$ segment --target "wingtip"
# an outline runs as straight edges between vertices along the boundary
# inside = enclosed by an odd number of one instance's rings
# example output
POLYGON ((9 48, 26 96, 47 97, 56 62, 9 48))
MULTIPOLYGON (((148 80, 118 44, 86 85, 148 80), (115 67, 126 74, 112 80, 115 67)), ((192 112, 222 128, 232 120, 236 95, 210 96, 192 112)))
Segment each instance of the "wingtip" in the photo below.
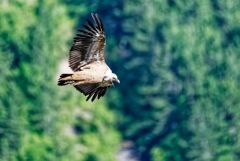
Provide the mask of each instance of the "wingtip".
POLYGON ((96 27, 100 32, 104 32, 104 29, 103 24, 97 13, 93 13, 93 11, 91 14, 92 18, 94 21, 96 25, 96 27))
POLYGON ((97 13, 92 12, 91 15, 93 19, 95 18, 95 14, 97 13))

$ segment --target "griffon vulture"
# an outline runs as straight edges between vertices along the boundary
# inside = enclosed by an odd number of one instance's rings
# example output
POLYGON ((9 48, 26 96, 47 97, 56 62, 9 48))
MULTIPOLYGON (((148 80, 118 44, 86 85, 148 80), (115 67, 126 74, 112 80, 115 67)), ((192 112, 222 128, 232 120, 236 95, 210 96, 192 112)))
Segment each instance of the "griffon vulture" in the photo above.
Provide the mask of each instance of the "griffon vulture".
POLYGON ((103 97, 109 87, 113 86, 113 82, 120 82, 116 74, 114 74, 106 63, 104 58, 105 38, 104 28, 102 22, 96 13, 91 14, 93 22, 88 19, 86 23, 83 26, 84 29, 79 29, 69 53, 69 65, 73 72, 72 74, 64 74, 60 75, 60 77, 58 81, 58 85, 61 86, 67 85, 69 84, 74 86, 75 88, 86 96, 87 96, 87 102, 91 97, 91 101, 93 101, 97 98, 103 97))

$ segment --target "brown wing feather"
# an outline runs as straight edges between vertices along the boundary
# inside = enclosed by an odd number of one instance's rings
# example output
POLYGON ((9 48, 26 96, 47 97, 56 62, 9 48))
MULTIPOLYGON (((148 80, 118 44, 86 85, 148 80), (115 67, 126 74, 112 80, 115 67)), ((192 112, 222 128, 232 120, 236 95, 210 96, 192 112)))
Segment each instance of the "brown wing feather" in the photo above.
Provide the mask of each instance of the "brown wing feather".
POLYGON ((87 96, 86 102, 87 101, 90 99, 92 100, 90 101, 94 101, 97 97, 99 100, 102 96, 103 97, 107 90, 107 87, 99 87, 99 84, 84 84, 80 85, 76 85, 74 86, 75 88, 86 96, 87 96))
POLYGON ((107 90, 107 87, 100 87, 96 89, 91 93, 89 94, 86 100, 87 102, 91 97, 91 101, 94 101, 96 97, 97 99, 98 97, 98 99, 102 97, 102 95, 103 97, 107 90))
POLYGON ((84 30, 80 29, 79 29, 72 46, 70 50, 69 57, 69 64, 70 68, 74 71, 78 71, 81 67, 94 61, 104 61, 104 57, 105 37, 104 30, 102 22, 98 16, 97 14, 92 13, 92 18, 94 22, 94 24, 89 20, 87 20, 87 23, 83 25, 84 30))
POLYGON ((82 84, 80 85, 76 85, 74 86, 75 88, 86 96, 93 92, 93 91, 99 87, 99 84, 82 84))

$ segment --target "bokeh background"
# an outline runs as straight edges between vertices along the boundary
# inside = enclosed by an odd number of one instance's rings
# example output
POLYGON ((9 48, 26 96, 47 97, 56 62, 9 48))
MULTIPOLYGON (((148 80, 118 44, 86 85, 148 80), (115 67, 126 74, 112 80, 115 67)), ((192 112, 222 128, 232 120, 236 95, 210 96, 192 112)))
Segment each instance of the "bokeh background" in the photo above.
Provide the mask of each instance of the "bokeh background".
POLYGON ((240 0, 97 0, 0 0, 0 161, 128 161, 132 160, 145 161, 240 161, 240 155, 240 0), (107 37, 106 56, 107 62, 115 73, 119 76, 121 83, 108 91, 106 97, 93 103, 85 102, 85 98, 72 87, 57 87, 57 77, 65 68, 68 53, 74 34, 90 15, 91 12, 98 12, 104 24, 107 37), (132 158, 122 159, 121 155, 124 150, 130 153, 132 158))

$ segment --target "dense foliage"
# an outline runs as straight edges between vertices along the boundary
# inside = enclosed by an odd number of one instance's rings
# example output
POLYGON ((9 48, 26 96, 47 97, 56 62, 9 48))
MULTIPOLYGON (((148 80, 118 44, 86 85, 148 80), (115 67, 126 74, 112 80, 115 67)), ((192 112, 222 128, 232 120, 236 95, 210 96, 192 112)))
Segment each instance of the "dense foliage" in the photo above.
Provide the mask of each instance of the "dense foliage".
MULTIPOLYGON (((240 97, 238 89, 239 85, 239 68, 240 26, 236 23, 240 18, 239 9, 240 5, 239 1, 214 1, 210 0, 196 1, 176 1, 161 0, 157 1, 136 1, 126 3, 123 9, 124 19, 121 23, 122 27, 122 37, 118 37, 122 50, 117 53, 122 56, 113 63, 121 67, 117 69, 123 81, 118 98, 122 103, 116 102, 117 99, 110 100, 112 106, 117 106, 124 116, 120 123, 125 137, 134 141, 135 146, 143 160, 165 160, 178 161, 183 160, 212 161, 219 160, 223 161, 234 160, 239 160, 239 113, 240 97)), ((112 52, 116 53, 119 49, 113 48, 112 52)))
POLYGON ((223 0, 203 0, 199 1, 173 0, 142 0, 126 1, 118 0, 114 1, 104 0, 41 0, 37 1, 3 0, 0 4, 0 112, 0 160, 7 161, 24 160, 33 161, 51 160, 74 161, 115 161, 116 152, 119 147, 120 134, 126 140, 132 141, 138 157, 143 161, 231 161, 240 160, 240 111, 240 73, 240 55, 240 2, 236 0, 227 1, 223 0), (106 99, 93 103, 85 102, 82 96, 72 88, 57 88, 56 83, 56 73, 59 60, 66 55, 72 36, 77 28, 88 17, 90 12, 97 12, 103 20, 107 36, 107 43, 106 54, 108 63, 121 80, 121 84, 109 90, 106 99))
POLYGON ((198 1, 158 0, 115 1, 111 4, 106 1, 69 1, 72 15, 82 12, 76 8, 82 5, 88 6, 91 10, 99 12, 103 18, 107 28, 108 46, 107 54, 113 69, 119 76, 121 80, 121 86, 111 93, 108 100, 110 107, 114 107, 119 115, 119 128, 125 138, 133 141, 141 160, 145 161, 150 160, 159 161, 163 160, 178 161, 184 160, 209 161, 222 160, 220 161, 239 160, 239 123, 240 119, 238 110, 240 105, 239 84, 239 74, 238 70, 240 66, 239 60, 240 44, 240 28, 237 22, 240 18, 240 4, 237 0, 229 1, 206 0, 198 1))
POLYGON ((93 105, 84 104, 82 100, 79 100, 80 95, 76 91, 72 92, 63 89, 59 89, 56 84, 57 70, 59 61, 68 51, 68 45, 67 43, 72 35, 72 21, 69 17, 64 6, 54 0, 26 1, 4 1, 0 3, 0 66, 1 75, 0 82, 1 86, 0 93, 0 161, 41 161, 45 160, 50 161, 76 161, 80 160, 91 161, 97 160, 102 161, 110 160, 114 161, 117 149, 119 135, 114 127, 114 116, 112 112, 106 109, 103 101, 98 104, 93 105), (105 144, 110 145, 103 148, 100 146, 105 144))

